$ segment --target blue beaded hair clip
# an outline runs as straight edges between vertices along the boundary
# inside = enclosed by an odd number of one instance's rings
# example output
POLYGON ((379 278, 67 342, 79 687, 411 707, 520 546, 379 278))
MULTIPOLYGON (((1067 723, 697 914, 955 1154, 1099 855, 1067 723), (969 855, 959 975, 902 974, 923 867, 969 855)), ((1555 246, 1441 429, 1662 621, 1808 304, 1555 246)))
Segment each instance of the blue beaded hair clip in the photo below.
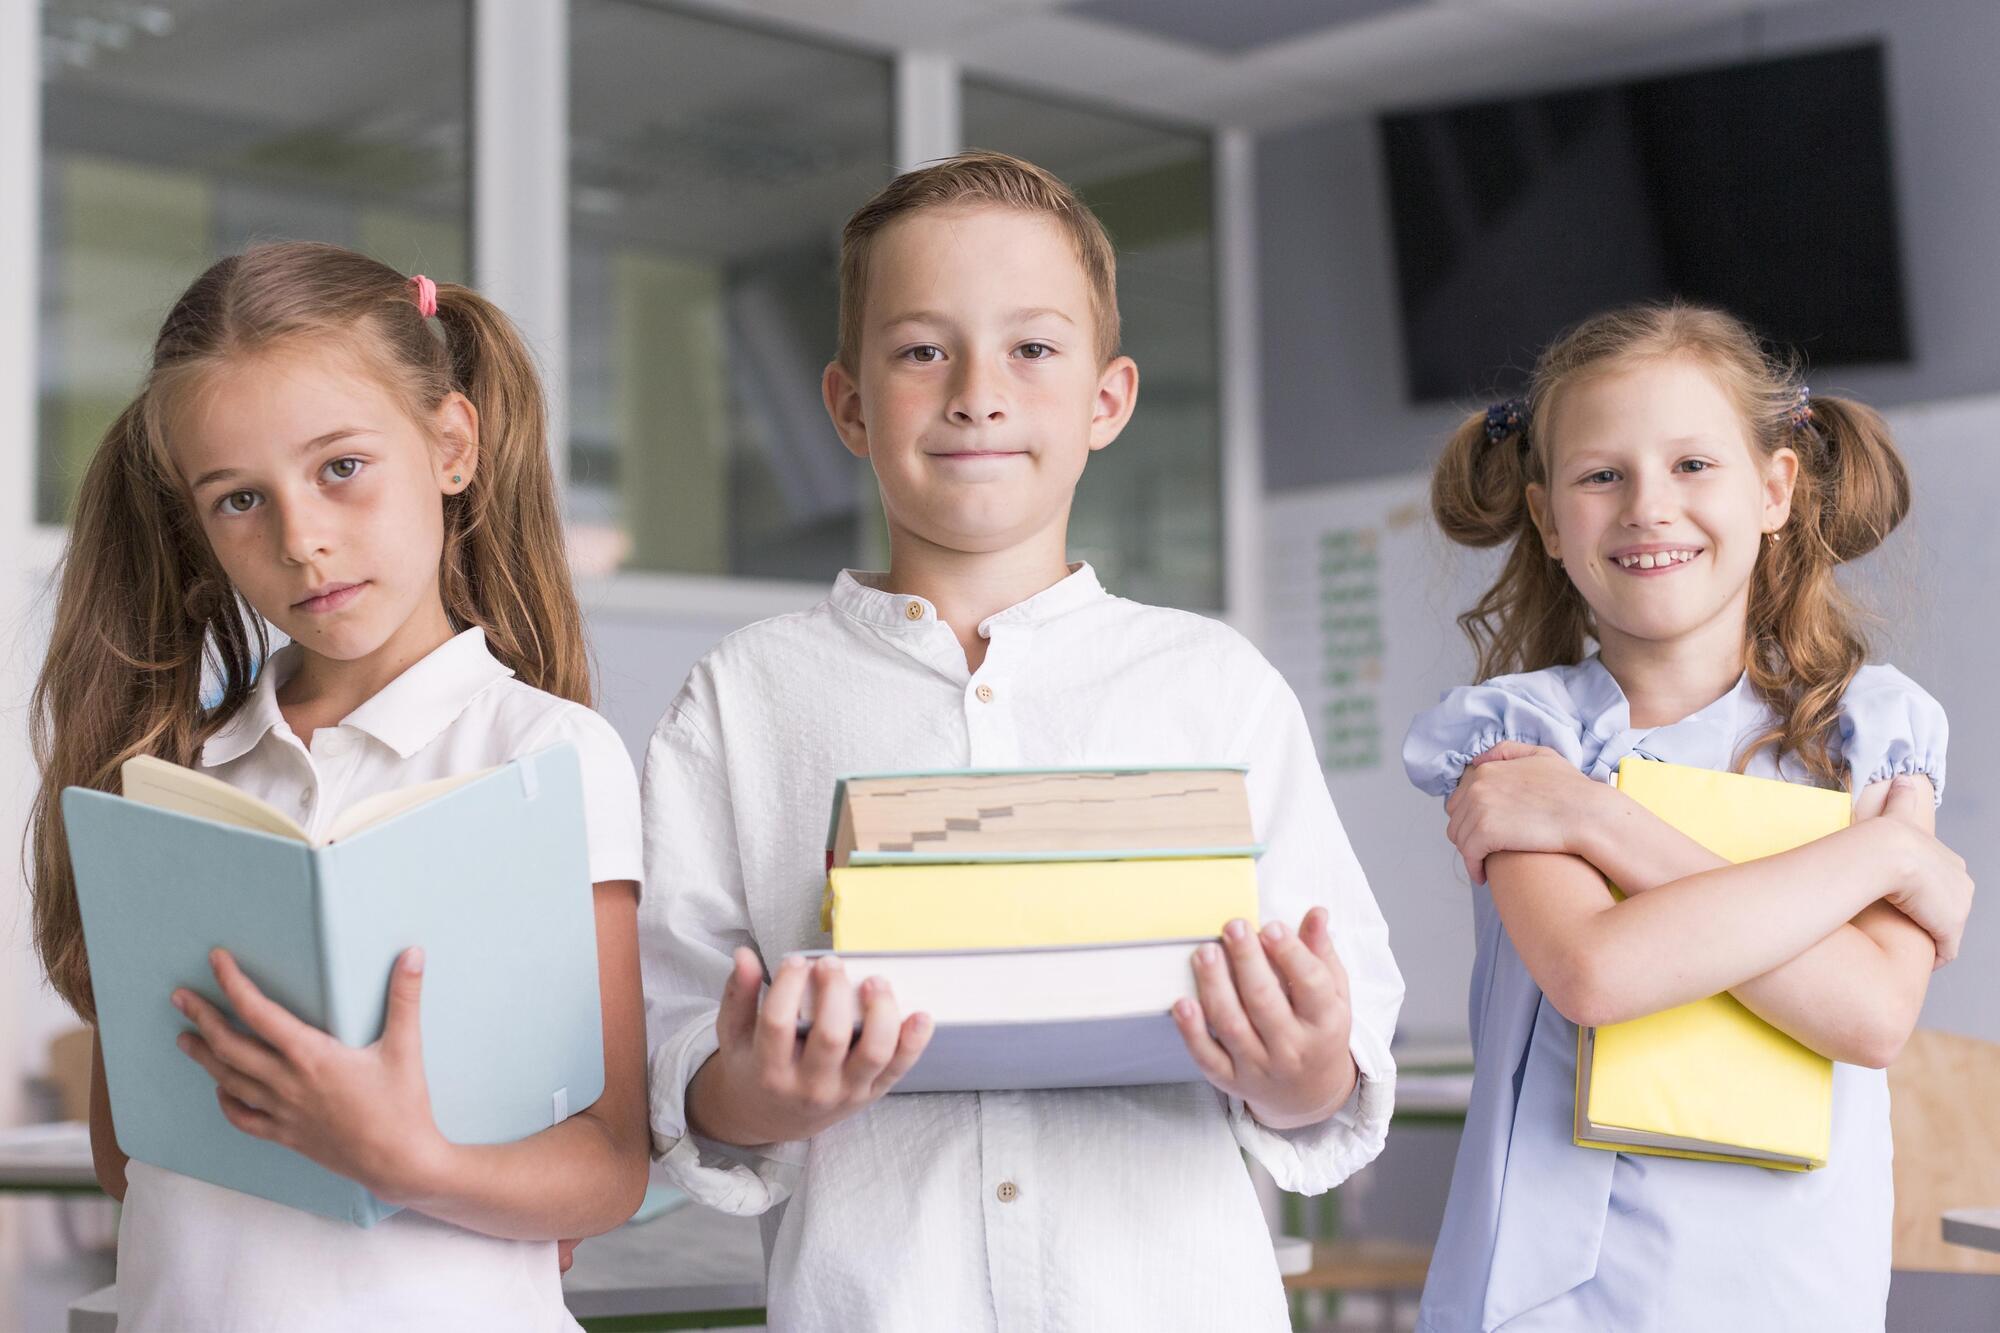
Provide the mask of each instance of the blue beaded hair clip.
POLYGON ((1515 398, 1493 404, 1486 408, 1485 433, 1488 444, 1499 444, 1510 436, 1525 432, 1528 415, 1528 404, 1525 399, 1515 398))
POLYGON ((1810 426, 1812 421, 1811 392, 1809 386, 1801 384, 1789 413, 1790 427, 1795 431, 1801 431, 1810 426))

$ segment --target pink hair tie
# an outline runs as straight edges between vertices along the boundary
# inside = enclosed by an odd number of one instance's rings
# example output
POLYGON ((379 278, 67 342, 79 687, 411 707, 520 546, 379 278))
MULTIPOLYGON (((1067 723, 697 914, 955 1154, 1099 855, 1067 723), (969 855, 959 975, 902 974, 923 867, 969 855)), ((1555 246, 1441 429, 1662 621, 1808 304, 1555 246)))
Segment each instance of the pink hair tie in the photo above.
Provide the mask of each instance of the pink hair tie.
POLYGON ((437 310, 437 285, 433 280, 421 274, 411 276, 409 283, 415 290, 416 303, 421 316, 425 318, 435 317, 437 310))

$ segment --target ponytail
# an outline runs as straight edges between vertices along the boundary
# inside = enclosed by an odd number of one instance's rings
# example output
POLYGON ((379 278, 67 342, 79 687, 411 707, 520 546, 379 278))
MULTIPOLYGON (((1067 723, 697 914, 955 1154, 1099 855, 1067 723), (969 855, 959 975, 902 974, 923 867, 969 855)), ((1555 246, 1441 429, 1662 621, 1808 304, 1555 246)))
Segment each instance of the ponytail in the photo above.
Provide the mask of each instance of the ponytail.
POLYGON ((49 648, 30 701, 31 744, 41 774, 29 821, 35 947, 55 991, 87 1022, 94 1021, 94 1006, 59 797, 69 785, 116 792, 123 761, 145 753, 183 764, 192 762, 203 740, 242 706, 265 648, 260 619, 245 615, 200 536, 177 480, 163 470, 152 440, 148 399, 142 397, 119 415, 91 460, 78 494, 60 578, 49 648), (201 705, 205 655, 222 682, 222 702, 204 717, 201 705))
POLYGON ((581 614, 571 581, 547 438, 545 400, 532 359, 511 321, 495 306, 465 286, 438 285, 436 318, 444 334, 452 381, 477 410, 480 436, 477 466, 466 492, 447 499, 440 582, 444 603, 455 624, 481 626, 496 657, 530 685, 589 706, 592 694, 581 614))
POLYGON ((1548 556, 1527 504, 1527 487, 1545 479, 1541 458, 1529 439, 1527 404, 1504 403, 1469 416, 1451 436, 1433 472, 1430 493, 1432 512, 1443 534, 1458 545, 1484 549, 1514 541, 1498 578, 1457 621, 1478 654, 1478 679, 1581 658, 1590 627, 1588 608, 1558 561, 1548 556))
POLYGON ((1801 388, 1798 407, 1789 420, 1791 442, 1800 462, 1789 521, 1761 551, 1752 582, 1746 669, 1755 688, 1781 720, 1746 748, 1744 759, 1766 745, 1798 757, 1815 779, 1829 786, 1846 786, 1848 778, 1838 742, 1841 700, 1867 656, 1858 613, 1835 577, 1836 565, 1872 552, 1906 516, 1911 498, 1907 470, 1881 416, 1861 403, 1839 397, 1808 397, 1801 388))

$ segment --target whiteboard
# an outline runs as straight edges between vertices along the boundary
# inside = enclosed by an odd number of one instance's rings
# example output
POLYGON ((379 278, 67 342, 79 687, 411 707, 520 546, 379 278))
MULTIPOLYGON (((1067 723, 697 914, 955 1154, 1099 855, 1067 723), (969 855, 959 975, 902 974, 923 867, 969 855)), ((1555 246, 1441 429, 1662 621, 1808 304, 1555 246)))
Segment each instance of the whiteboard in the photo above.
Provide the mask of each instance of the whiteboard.
MULTIPOLYGON (((1408 987, 1401 1027, 1411 1040, 1462 1040, 1472 951, 1471 916, 1464 873, 1444 839, 1441 803, 1414 790, 1403 775, 1399 746, 1410 719, 1447 689, 1472 678, 1474 656, 1454 620, 1492 580, 1503 554, 1455 548, 1437 533, 1428 514, 1428 473, 1276 494, 1266 500, 1266 652, 1297 692, 1312 730, 1332 797, 1390 927, 1391 942, 1408 987)), ((2000 697, 1991 683, 2000 654, 2000 396, 1900 409, 1886 414, 1910 465, 1914 491, 1912 516, 1881 549, 1843 572, 1845 582, 1880 618, 1870 625, 1871 660, 1895 663, 1943 702, 1951 727, 1947 799, 1940 814, 1939 835, 1968 860, 1975 878, 2000 876, 2000 697)), ((1958 961, 1932 977, 1923 1025, 2000 1041, 2000 877, 1976 909, 1958 961)))

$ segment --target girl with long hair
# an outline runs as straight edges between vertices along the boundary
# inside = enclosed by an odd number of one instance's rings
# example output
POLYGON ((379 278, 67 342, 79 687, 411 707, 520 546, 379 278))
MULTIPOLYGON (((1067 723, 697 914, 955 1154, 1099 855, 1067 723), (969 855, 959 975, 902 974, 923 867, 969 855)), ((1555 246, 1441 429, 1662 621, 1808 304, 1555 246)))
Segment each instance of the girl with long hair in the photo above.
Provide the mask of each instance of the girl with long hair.
POLYGON ((411 949, 394 969, 384 1038, 356 1051, 285 1013, 218 951, 216 976, 246 1032, 189 989, 166 996, 196 1024, 181 1047, 217 1080, 220 1111, 240 1131, 280 1143, 407 1208, 366 1231, 126 1159, 118 1148, 98 1050, 91 1107, 92 1148, 104 1187, 122 1201, 118 1272, 122 1333, 175 1329, 572 1329, 561 1299, 555 1239, 607 1231, 634 1212, 645 1186, 648 1140, 636 926, 640 857, 636 784, 630 759, 610 727, 592 711, 584 637, 565 557, 538 380, 522 341, 502 312, 467 288, 403 274, 333 245, 283 244, 223 259, 197 278, 165 317, 142 388, 99 444, 81 484, 62 568, 52 637, 33 699, 33 737, 41 774, 30 839, 37 948, 54 988, 87 1022, 95 1021, 90 978, 58 796, 69 785, 115 790, 123 761, 144 754, 200 768, 324 829, 343 808, 373 794, 499 764, 560 742, 574 744, 582 763, 603 1001, 605 1092, 594 1106, 517 1144, 468 1146, 445 1142, 431 1116, 416 1028, 423 959, 411 949), (267 625, 290 641, 270 652, 267 625))
POLYGON ((1891 1192, 1887 1066, 1915 1024, 1932 968, 1954 955, 1973 892, 1962 862, 1933 836, 1934 799, 1944 788, 1946 717, 1930 697, 1894 668, 1873 664, 1833 570, 1879 545, 1909 507, 1907 474, 1882 419, 1860 403, 1812 393, 1737 320, 1715 309, 1673 303, 1621 309, 1585 322, 1541 355, 1527 398, 1472 415, 1450 441, 1433 475, 1432 509, 1446 537, 1474 548, 1511 544, 1498 579, 1461 620, 1479 653, 1479 684, 1455 689, 1411 725, 1403 755, 1413 783, 1447 800, 1448 833, 1474 881, 1477 951, 1470 1000, 1476 1084, 1420 1317, 1421 1329, 1881 1328, 1890 1270, 1891 1192), (1725 991, 1794 1039, 1835 1061, 1830 1162, 1806 1174, 1586 1149, 1572 1144, 1577 1027, 1615 1024, 1725 991), (1778 856, 1731 866, 1608 785, 1622 758, 1636 756, 1852 791, 1858 818, 1849 828, 1778 856))

